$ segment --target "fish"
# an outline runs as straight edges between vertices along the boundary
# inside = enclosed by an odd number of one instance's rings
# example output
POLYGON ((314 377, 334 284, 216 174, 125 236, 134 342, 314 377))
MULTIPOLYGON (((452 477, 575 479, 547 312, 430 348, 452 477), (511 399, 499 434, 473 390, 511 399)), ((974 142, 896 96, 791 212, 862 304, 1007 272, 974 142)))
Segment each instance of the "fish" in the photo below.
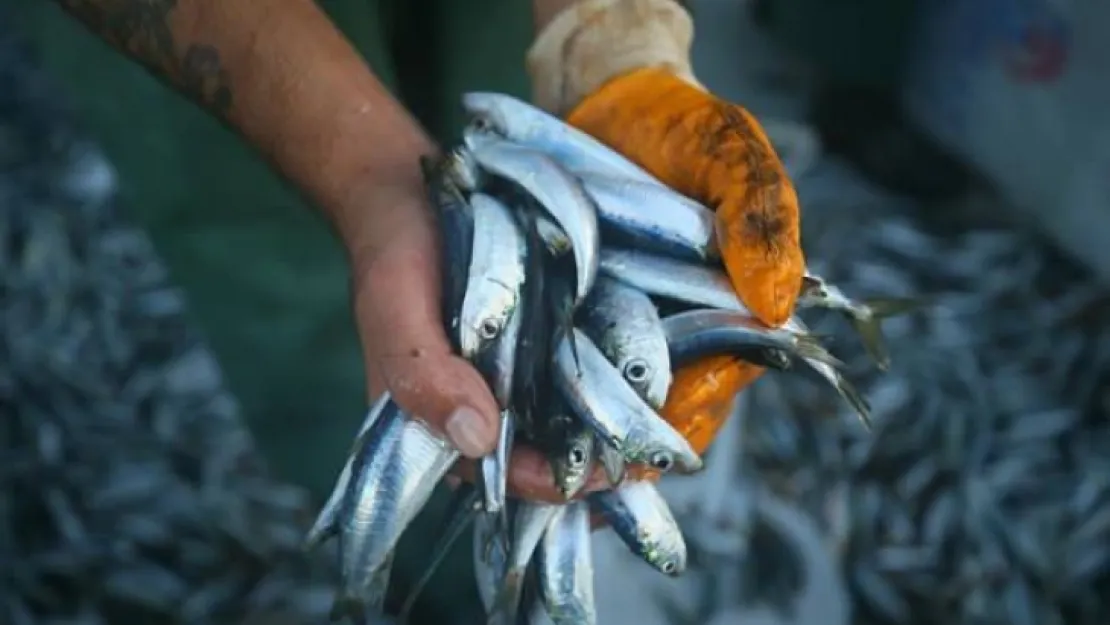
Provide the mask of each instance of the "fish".
POLYGON ((589 502, 605 519, 608 524, 632 552, 657 570, 669 576, 677 576, 685 571, 687 564, 687 547, 680 528, 666 501, 652 483, 644 481, 632 481, 624 484, 614 490, 595 493, 589 497, 589 502))
POLYGON ((576 172, 585 190, 595 202, 603 235, 614 235, 637 248, 702 262, 720 264, 720 252, 717 246, 715 230, 716 217, 710 209, 657 183, 649 183, 626 178, 619 178, 576 172))
POLYGON ((449 167, 445 158, 436 160, 429 157, 421 157, 420 165, 430 203, 436 215, 440 241, 440 260, 442 280, 442 314, 447 334, 455 351, 461 353, 460 316, 466 291, 474 241, 474 214, 468 200, 446 171, 449 167))
POLYGON ((507 206, 491 196, 476 192, 470 199, 474 215, 474 241, 465 294, 459 317, 459 340, 461 356, 472 361, 479 353, 493 344, 502 333, 519 301, 520 292, 525 280, 525 258, 527 251, 524 237, 507 206))
POLYGON ((459 457, 459 452, 432 432, 421 422, 407 417, 393 401, 389 393, 385 393, 371 410, 381 412, 356 443, 356 450, 349 479, 337 517, 341 584, 335 603, 335 615, 363 613, 368 595, 374 587, 374 577, 387 563, 402 533, 429 499, 435 487, 459 457))
POLYGON ((647 294, 612 278, 600 277, 596 283, 580 315, 583 330, 618 369, 624 378, 651 407, 657 410, 664 404, 672 377, 667 335, 655 306, 647 294))
POLYGON ((670 353, 670 360, 676 368, 711 355, 722 355, 738 350, 743 351, 758 348, 778 350, 834 366, 842 366, 841 362, 831 355, 814 336, 783 329, 770 329, 754 318, 737 311, 717 309, 694 309, 665 317, 661 324, 670 353))
MULTIPOLYGON (((302 547, 306 551, 311 551, 339 532, 339 515, 349 482, 356 449, 352 449, 327 500, 318 514, 313 525, 307 533, 302 547)), ((367 413, 355 437, 357 443, 377 420, 387 405, 378 400, 367 413)))
POLYGON ((551 398, 551 406, 547 415, 536 423, 533 428, 532 443, 547 459, 551 467, 555 486, 564 497, 569 500, 585 486, 589 477, 595 449, 595 436, 592 430, 575 415, 559 393, 552 393, 551 398))
POLYGON ((598 622, 594 594, 594 573, 592 563, 590 512, 588 504, 578 501, 562 506, 547 526, 536 553, 537 587, 547 615, 555 625, 594 625, 598 622))
POLYGON ((462 104, 476 131, 495 133, 523 146, 548 154, 571 172, 591 172, 616 178, 626 178, 667 188, 647 171, 584 132, 573 127, 554 116, 528 103, 508 95, 488 92, 470 92, 463 95, 462 104))
POLYGON ((520 318, 528 321, 520 328, 512 379, 512 406, 519 430, 528 431, 535 426, 538 414, 546 404, 549 357, 551 349, 552 324, 547 305, 547 266, 548 256, 543 249, 543 244, 538 231, 539 220, 536 212, 519 206, 516 215, 525 236, 527 253, 526 262, 527 275, 519 307, 520 318))
POLYGON ((579 359, 577 345, 572 329, 577 308, 573 268, 568 266, 566 260, 557 258, 548 258, 546 268, 548 288, 546 294, 548 310, 547 317, 550 321, 551 331, 549 349, 564 339, 568 340, 571 351, 576 363, 579 359))
POLYGON ((481 465, 485 511, 489 513, 502 513, 507 495, 507 486, 510 460, 515 437, 515 419, 511 410, 502 410, 500 417, 500 425, 497 443, 493 453, 482 458, 481 465))
POLYGON ((515 623, 521 604, 521 597, 529 565, 547 527, 562 507, 536 502, 521 501, 516 504, 516 508, 512 523, 512 535, 504 574, 490 613, 490 623, 515 623))
POLYGON ((570 240, 575 261, 575 282, 576 305, 584 299, 592 287, 597 274, 600 236, 595 206, 578 181, 543 153, 517 145, 488 134, 475 134, 465 138, 478 164, 485 170, 520 187, 543 208, 570 240))
POLYGON ((845 295, 838 287, 829 283, 823 278, 807 271, 804 277, 797 305, 801 307, 812 307, 829 309, 843 313, 849 320, 860 337, 863 345, 869 356, 873 359, 880 370, 887 371, 890 365, 890 357, 886 348, 881 326, 881 321, 886 318, 911 312, 925 305, 925 300, 910 298, 886 298, 858 301, 845 295))
POLYGON ((444 525, 438 534, 440 538, 432 549, 430 559, 419 579, 411 586, 409 593, 397 614, 399 623, 405 624, 410 620, 411 612, 424 589, 459 538, 481 512, 480 494, 477 488, 468 484, 463 484, 458 487, 447 507, 444 525))
MULTIPOLYGON (((727 276, 721 270, 651 254, 622 249, 603 249, 599 262, 600 273, 618 279, 651 295, 696 305, 738 312, 751 316, 750 312, 735 293, 727 276)), ((805 363, 837 390, 838 394, 857 412, 864 426, 871 427, 870 406, 854 386, 831 364, 809 358, 802 358, 805 363)), ((795 316, 791 318, 781 327, 799 334, 810 334, 806 325, 795 316)))
POLYGON ((677 465, 686 471, 698 471, 702 466, 702 461, 685 439, 648 406, 624 380, 620 373, 608 360, 596 345, 581 330, 573 328, 581 357, 577 367, 570 350, 568 340, 564 339, 556 348, 553 375, 555 384, 576 413, 589 423, 606 443, 615 447, 628 462, 645 462, 661 472, 669 471, 677 465))

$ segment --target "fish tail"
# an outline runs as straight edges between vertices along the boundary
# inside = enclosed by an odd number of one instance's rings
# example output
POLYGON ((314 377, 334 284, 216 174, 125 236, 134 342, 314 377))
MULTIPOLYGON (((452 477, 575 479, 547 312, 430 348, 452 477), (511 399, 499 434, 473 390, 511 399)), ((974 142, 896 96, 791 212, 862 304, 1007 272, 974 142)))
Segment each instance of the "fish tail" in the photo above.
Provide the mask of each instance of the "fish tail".
POLYGON ((927 304, 927 300, 923 298, 877 298, 861 302, 860 313, 856 314, 851 314, 850 318, 855 331, 859 334, 865 349, 881 371, 888 371, 890 364, 890 358, 886 348, 881 326, 881 321, 890 317, 910 313, 923 307, 927 304))
POLYGON ((872 428, 871 411, 870 405, 854 385, 842 376, 838 375, 836 381, 836 388, 838 392, 852 407, 858 414, 862 424, 869 430, 872 428))
POLYGON ((821 339, 814 335, 795 335, 795 351, 799 357, 816 360, 834 367, 842 368, 844 363, 831 354, 822 344, 821 339))
POLYGON ((487 620, 487 625, 508 625, 516 623, 521 602, 525 579, 524 575, 525 571, 511 570, 506 573, 503 585, 495 600, 493 608, 487 620))

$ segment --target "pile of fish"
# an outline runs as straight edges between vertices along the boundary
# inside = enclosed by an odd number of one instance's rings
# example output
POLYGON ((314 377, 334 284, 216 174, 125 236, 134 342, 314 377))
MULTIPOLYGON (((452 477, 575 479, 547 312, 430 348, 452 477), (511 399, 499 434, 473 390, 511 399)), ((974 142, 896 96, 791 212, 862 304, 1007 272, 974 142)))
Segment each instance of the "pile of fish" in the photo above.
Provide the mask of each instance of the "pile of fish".
POLYGON ((34 65, 30 53, 5 30, 10 22, 0 16, 0 297, 0 599, 0 623, 7 625, 96 625, 117 623, 174 625, 315 624, 326 618, 332 595, 328 562, 306 560, 299 550, 304 528, 311 519, 307 493, 268 477, 211 354, 186 316, 184 296, 172 284, 145 234, 131 225, 114 209, 114 172, 104 157, 72 128, 59 96, 34 65))
MULTIPOLYGON (((515 623, 521 614, 562 623, 596 623, 589 536, 591 512, 599 513, 634 553, 666 575, 679 575, 686 567, 686 544, 664 500, 650 482, 622 482, 629 468, 695 473, 703 466, 698 451, 657 412, 665 403, 674 370, 711 355, 731 354, 782 371, 797 361, 842 395, 866 422, 868 406, 838 369, 840 365, 796 317, 779 329, 766 328, 747 312, 720 266, 714 237, 715 215, 705 207, 670 190, 646 172, 589 137, 528 104, 501 94, 469 93, 462 104, 472 119, 459 146, 422 164, 442 237, 444 318, 455 349, 483 374, 503 411, 497 449, 481 462, 479 487, 461 489, 457 516, 447 531, 443 550, 470 520, 474 521, 474 561, 480 594, 492 622, 515 623), (509 458, 518 439, 545 453, 566 505, 509 500, 506 491, 509 458), (575 501, 597 461, 615 489, 575 501)), ((381 605, 397 540, 460 454, 404 413, 386 393, 371 410, 333 492, 308 537, 310 546, 336 536, 343 578, 334 614, 356 617, 381 605)), ((912 300, 887 300, 876 306, 854 302, 816 275, 808 273, 800 287, 799 307, 837 309, 856 323, 881 366, 887 365, 877 325, 880 316, 905 309, 912 300)))
MULTIPOLYGON (((833 325, 815 324, 815 330, 846 343, 843 356, 872 405, 876 428, 865 435, 833 415, 842 411, 809 382, 793 376, 766 376, 747 396, 734 456, 744 458, 735 474, 701 486, 697 495, 676 491, 670 499, 693 554, 722 554, 730 537, 714 530, 729 521, 738 536, 747 522, 737 509, 681 499, 740 500, 746 491, 766 489, 802 506, 822 529, 842 587, 850 593, 854 624, 898 625, 1010 623, 1088 625, 1104 622, 1110 603, 1110 289, 1053 250, 1043 238, 995 223, 1008 208, 994 202, 992 223, 969 221, 878 193, 835 164, 824 164, 796 183, 807 207, 804 235, 809 252, 838 283, 857 292, 928 293, 932 306, 884 324, 884 336, 898 357, 883 376, 872 376, 863 353, 852 353, 850 338, 833 325)), ((772 581, 792 578, 780 549, 753 535, 748 549, 728 558, 701 557, 703 580, 722 580, 701 585, 703 610, 690 604, 673 621, 680 625, 751 613, 758 606, 795 606, 804 600, 799 585, 772 581), (744 607, 731 602, 740 596, 749 599, 744 607)), ((774 622, 803 622, 778 611, 774 622)), ((711 473, 725 460, 711 451, 711 473)))

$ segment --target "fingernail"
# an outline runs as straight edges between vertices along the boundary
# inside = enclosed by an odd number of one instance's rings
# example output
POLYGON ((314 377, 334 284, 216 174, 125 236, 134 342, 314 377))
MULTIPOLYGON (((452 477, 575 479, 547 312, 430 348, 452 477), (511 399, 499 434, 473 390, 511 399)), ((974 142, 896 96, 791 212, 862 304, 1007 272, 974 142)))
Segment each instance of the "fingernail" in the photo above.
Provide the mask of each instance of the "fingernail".
POLYGON ((446 433, 452 444, 465 456, 471 458, 477 458, 485 454, 490 446, 490 441, 494 435, 490 430, 487 423, 478 412, 471 408, 464 406, 459 406, 448 418, 445 425, 446 433))

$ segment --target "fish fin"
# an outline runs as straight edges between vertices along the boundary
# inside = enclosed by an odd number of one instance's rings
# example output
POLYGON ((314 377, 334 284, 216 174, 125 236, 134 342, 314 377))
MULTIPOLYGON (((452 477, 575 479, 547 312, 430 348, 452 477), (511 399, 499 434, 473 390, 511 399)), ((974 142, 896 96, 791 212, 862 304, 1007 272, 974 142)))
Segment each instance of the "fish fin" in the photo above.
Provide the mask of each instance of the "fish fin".
POLYGON ((795 351, 799 357, 816 360, 834 367, 840 368, 844 367, 844 363, 831 354, 822 344, 821 339, 814 335, 803 334, 799 334, 795 336, 795 351))
POLYGON ((412 586, 398 614, 398 621, 403 624, 408 622, 417 600, 458 539, 479 513, 479 491, 473 487, 461 486, 448 506, 448 513, 438 541, 433 548, 430 560, 421 576, 412 586))
POLYGON ((612 487, 620 484, 625 478, 627 471, 627 465, 623 456, 613 447, 603 440, 598 440, 601 449, 598 455, 607 479, 612 487))

